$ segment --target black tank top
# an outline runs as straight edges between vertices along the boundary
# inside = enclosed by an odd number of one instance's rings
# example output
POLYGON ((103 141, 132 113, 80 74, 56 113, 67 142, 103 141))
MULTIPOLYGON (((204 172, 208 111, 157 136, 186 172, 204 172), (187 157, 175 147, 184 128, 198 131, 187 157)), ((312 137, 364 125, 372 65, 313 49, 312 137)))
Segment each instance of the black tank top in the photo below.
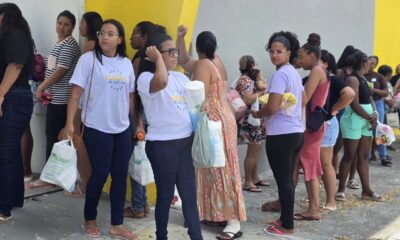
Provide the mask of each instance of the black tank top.
POLYGON ((365 77, 362 77, 357 74, 353 72, 353 73, 349 75, 357 78, 359 82, 359 90, 358 88, 359 94, 358 92, 359 98, 359 104, 370 104, 370 98, 371 94, 369 86, 367 80, 366 81, 365 77))

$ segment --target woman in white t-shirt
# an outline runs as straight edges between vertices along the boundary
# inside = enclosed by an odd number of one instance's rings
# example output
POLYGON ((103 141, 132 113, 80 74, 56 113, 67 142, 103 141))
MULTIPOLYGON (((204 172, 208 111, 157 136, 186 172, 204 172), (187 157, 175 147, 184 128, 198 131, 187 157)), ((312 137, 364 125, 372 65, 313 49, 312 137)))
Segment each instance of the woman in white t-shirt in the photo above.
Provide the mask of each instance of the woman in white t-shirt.
MULTIPOLYGON (((188 108, 184 99, 185 85, 189 80, 184 74, 171 70, 176 67, 179 52, 170 36, 162 34, 153 36, 147 40, 146 57, 142 57, 139 67, 139 75, 136 86, 135 113, 140 113, 143 108, 147 119, 148 127, 146 138, 146 152, 153 169, 157 191, 157 199, 155 213, 157 239, 167 239, 167 230, 169 211, 174 194, 175 184, 182 200, 183 214, 188 227, 188 234, 192 240, 202 240, 196 195, 195 174, 191 152, 193 140, 193 130, 188 108)), ((140 114, 134 114, 138 119, 140 114)))
POLYGON ((94 50, 81 56, 70 82, 72 86, 72 92, 68 107, 67 119, 65 129, 66 137, 72 137, 74 130, 74 118, 77 111, 80 98, 83 92, 82 120, 84 125, 83 137, 91 163, 92 172, 87 185, 84 212, 85 223, 82 225, 86 235, 92 237, 99 237, 101 233, 96 224, 97 207, 102 190, 108 176, 110 173, 112 180, 110 192, 111 208, 111 226, 109 230, 110 235, 132 240, 139 238, 123 226, 123 216, 128 166, 131 150, 131 133, 129 127, 129 113, 132 103, 135 78, 132 65, 126 54, 125 33, 122 25, 117 20, 105 20, 98 34, 94 50))

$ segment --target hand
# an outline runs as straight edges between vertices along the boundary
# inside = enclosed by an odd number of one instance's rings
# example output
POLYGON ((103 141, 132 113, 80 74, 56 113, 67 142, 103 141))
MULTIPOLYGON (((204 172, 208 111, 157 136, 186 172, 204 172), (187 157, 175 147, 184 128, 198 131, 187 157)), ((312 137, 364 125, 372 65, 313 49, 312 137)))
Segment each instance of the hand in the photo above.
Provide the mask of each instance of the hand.
POLYGON ((181 24, 178 28, 178 38, 184 38, 188 30, 186 26, 182 25, 181 24))
POLYGON ((156 62, 157 60, 162 58, 161 54, 158 49, 154 46, 150 46, 148 47, 147 47, 146 51, 146 55, 147 57, 145 59, 152 62, 156 62))
POLYGON ((36 90, 36 101, 40 102, 41 103, 46 104, 46 101, 48 100, 44 99, 43 100, 42 94, 44 93, 44 89, 40 87, 40 84, 36 90))
POLYGON ((212 121, 219 121, 220 119, 218 113, 216 111, 212 110, 211 109, 208 103, 209 102, 206 102, 202 105, 201 110, 202 112, 206 112, 207 114, 208 119, 212 121))
POLYGON ((250 114, 255 118, 261 118, 258 113, 260 112, 254 110, 250 110, 250 114))
POLYGON ((330 116, 335 116, 340 112, 336 110, 332 110, 330 114, 332 115, 330 116))
POLYGON ((0 117, 2 117, 3 116, 2 105, 4 101, 4 96, 0 96, 0 117))
POLYGON ((61 131, 59 135, 60 140, 68 139, 72 139, 74 132, 75 128, 74 130, 74 125, 72 124, 70 125, 66 125, 61 131))

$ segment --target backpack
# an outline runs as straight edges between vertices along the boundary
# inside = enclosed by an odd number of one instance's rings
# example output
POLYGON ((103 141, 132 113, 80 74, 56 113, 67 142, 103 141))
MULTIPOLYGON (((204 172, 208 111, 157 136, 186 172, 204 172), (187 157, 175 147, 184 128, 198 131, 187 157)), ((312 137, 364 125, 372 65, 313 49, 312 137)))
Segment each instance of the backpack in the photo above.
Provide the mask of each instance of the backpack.
POLYGON ((34 56, 34 60, 32 70, 32 80, 36 82, 44 81, 45 75, 46 66, 44 58, 41 54, 35 53, 34 56))

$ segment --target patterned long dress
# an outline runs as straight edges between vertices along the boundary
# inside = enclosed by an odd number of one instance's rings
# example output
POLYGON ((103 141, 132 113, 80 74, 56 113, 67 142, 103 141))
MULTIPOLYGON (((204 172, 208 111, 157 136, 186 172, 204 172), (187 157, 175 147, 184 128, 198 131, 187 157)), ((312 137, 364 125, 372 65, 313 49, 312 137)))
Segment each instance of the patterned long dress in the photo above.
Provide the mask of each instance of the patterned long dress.
POLYGON ((225 167, 219 168, 196 168, 196 179, 198 204, 200 220, 205 220, 218 222, 235 219, 242 221, 246 221, 246 213, 242 188, 237 145, 237 130, 236 121, 225 97, 225 82, 218 73, 218 80, 210 83, 209 93, 206 100, 209 100, 209 108, 215 111, 223 124, 224 145, 226 156, 226 162, 225 167))

